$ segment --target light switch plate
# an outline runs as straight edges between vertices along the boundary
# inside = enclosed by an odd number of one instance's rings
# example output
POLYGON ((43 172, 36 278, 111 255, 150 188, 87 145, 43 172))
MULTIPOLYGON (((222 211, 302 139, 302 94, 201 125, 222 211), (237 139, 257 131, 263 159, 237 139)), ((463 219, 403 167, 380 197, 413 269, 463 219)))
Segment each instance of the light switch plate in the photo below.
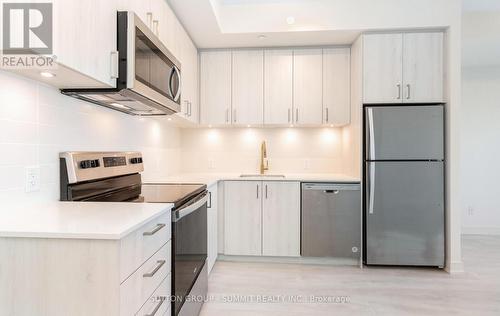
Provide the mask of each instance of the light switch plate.
POLYGON ((36 166, 31 166, 33 167, 26 167, 25 170, 25 190, 27 193, 32 192, 40 191, 40 167, 36 166))

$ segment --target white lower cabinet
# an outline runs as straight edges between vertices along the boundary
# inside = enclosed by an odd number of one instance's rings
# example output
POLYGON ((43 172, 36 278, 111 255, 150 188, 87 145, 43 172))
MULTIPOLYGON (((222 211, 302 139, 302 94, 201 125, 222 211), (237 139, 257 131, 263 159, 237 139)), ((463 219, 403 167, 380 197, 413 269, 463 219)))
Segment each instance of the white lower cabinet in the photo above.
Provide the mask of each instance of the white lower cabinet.
POLYGON ((169 209, 161 215, 151 220, 121 239, 101 239, 98 235, 93 239, 43 238, 18 238, 4 237, 0 238, 0 260, 1 264, 0 283, 11 289, 8 295, 0 294, 0 315, 39 316, 94 315, 119 316, 142 315, 162 315, 170 309, 171 281, 171 217, 169 209))
POLYGON ((249 256, 262 254, 261 217, 261 202, 262 181, 226 181, 224 185, 224 254, 229 255, 245 255, 249 256))
POLYGON ((300 182, 260 181, 225 181, 224 186, 224 255, 258 256, 300 256, 300 182))
POLYGON ((208 259, 207 257, 208 267, 208 273, 210 273, 216 261, 218 254, 218 209, 217 204, 218 198, 217 191, 218 187, 217 183, 216 183, 209 187, 208 188, 208 193, 209 195, 207 209, 207 235, 208 233, 207 240, 208 240, 207 245, 208 259))
POLYGON ((263 226, 262 231, 262 254, 265 256, 300 256, 300 183, 296 182, 263 181, 263 188, 262 219, 263 226))

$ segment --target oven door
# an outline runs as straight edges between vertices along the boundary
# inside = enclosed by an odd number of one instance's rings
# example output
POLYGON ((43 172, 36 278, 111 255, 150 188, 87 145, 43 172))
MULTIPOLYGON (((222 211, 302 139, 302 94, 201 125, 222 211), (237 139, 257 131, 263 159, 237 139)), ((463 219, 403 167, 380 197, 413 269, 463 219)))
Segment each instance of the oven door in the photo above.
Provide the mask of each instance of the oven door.
MULTIPOLYGON (((205 191, 199 195, 186 205, 173 211, 172 215, 173 239, 173 263, 172 294, 174 298, 172 305, 173 315, 178 315, 185 304, 185 300, 194 287, 197 288, 200 286, 195 284, 199 278, 201 282, 206 284, 207 275, 202 275, 202 273, 206 274, 204 267, 207 256, 207 192, 205 191)), ((192 309, 191 306, 185 308, 192 309)), ((204 294, 206 295, 206 289, 204 294)))
POLYGON ((132 12, 128 12, 127 21, 127 88, 136 93, 163 105, 167 105, 175 110, 180 111, 181 89, 181 77, 180 62, 169 51, 152 31, 132 12))

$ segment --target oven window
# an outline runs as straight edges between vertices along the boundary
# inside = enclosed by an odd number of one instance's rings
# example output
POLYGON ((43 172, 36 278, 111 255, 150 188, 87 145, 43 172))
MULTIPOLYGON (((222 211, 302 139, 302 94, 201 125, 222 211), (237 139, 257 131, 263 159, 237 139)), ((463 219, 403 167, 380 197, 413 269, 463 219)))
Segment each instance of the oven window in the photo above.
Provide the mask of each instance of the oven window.
POLYGON ((173 98, 170 88, 170 80, 173 69, 173 63, 165 56, 162 53, 137 27, 136 29, 135 66, 135 76, 137 80, 163 95, 171 99, 173 98))
POLYGON ((183 303, 185 298, 189 293, 199 273, 202 269, 207 257, 207 203, 204 203, 200 208, 182 218, 178 221, 173 223, 173 257, 174 285, 174 293, 175 297, 174 304, 175 315, 177 315, 183 303))

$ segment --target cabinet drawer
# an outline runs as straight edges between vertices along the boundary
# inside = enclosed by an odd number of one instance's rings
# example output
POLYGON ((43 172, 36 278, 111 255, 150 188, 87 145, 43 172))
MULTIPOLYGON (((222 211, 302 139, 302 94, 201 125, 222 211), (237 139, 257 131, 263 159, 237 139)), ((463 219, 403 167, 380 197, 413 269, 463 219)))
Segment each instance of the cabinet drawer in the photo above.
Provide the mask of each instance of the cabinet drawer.
POLYGON ((120 305, 121 315, 127 315, 138 310, 151 295, 159 285, 171 271, 171 242, 169 241, 145 263, 126 280, 120 285, 120 305))
POLYGON ((134 232, 131 233, 121 240, 120 241, 120 281, 122 282, 129 276, 165 244, 169 240, 171 239, 171 215, 169 210, 168 212, 152 220, 134 232))
POLYGON ((138 316, 145 316, 152 315, 157 316, 170 315, 169 310, 170 312, 171 278, 171 274, 169 274, 161 283, 159 287, 155 291, 136 314, 138 316))

